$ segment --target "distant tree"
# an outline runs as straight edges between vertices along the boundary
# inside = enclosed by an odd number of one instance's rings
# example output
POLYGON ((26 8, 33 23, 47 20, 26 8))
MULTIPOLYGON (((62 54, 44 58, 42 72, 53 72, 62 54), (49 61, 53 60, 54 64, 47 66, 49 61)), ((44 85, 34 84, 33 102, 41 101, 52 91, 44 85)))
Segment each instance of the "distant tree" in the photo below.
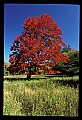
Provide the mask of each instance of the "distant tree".
POLYGON ((5 62, 4 60, 4 67, 7 68, 11 65, 10 64, 9 62, 5 62))
POLYGON ((65 46, 61 51, 61 53, 67 52, 66 53, 70 51, 71 51, 71 46, 69 44, 65 46))
POLYGON ((9 73, 10 72, 6 69, 10 66, 10 63, 8 62, 4 62, 4 75, 8 75, 9 73))
POLYGON ((13 45, 11 47, 11 51, 15 51, 8 57, 10 58, 9 61, 11 64, 9 68, 8 69, 12 75, 13 74, 14 74, 20 70, 22 71, 20 72, 25 72, 27 69, 28 73, 27 78, 30 78, 31 74, 35 74, 39 68, 43 69, 45 73, 46 72, 49 72, 48 67, 45 66, 55 66, 59 61, 66 62, 68 59, 68 57, 63 54, 60 53, 62 46, 65 46, 65 44, 66 43, 62 42, 62 38, 59 36, 62 34, 62 30, 57 27, 59 26, 55 23, 55 19, 54 21, 51 16, 46 14, 42 14, 41 17, 33 16, 35 17, 29 18, 28 18, 25 20, 23 28, 24 28, 23 32, 15 38, 13 45))
POLYGON ((67 63, 61 62, 60 62, 52 69, 56 70, 59 70, 61 73, 62 74, 70 75, 71 76, 75 75, 79 75, 79 51, 75 50, 72 50, 68 52, 69 61, 68 59, 67 63))

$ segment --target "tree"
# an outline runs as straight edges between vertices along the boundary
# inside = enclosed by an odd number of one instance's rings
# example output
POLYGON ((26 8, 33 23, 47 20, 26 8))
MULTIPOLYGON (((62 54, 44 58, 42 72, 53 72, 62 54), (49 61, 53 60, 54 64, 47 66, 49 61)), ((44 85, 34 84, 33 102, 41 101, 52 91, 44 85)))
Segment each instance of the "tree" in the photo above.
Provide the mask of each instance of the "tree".
POLYGON ((10 72, 6 69, 10 66, 10 63, 8 62, 4 62, 4 75, 8 75, 9 73, 10 72))
MULTIPOLYGON (((67 63, 61 62, 60 62, 54 67, 52 68, 55 70, 59 70, 61 73, 62 74, 73 76, 74 75, 79 75, 79 51, 75 50, 72 50, 67 53, 67 54, 69 58, 68 62, 67 63)), ((66 55, 66 52, 65 53, 66 55)))
POLYGON ((71 46, 69 44, 65 46, 61 51, 61 53, 67 52, 66 53, 70 51, 71 51, 71 46))
POLYGON ((50 66, 51 67, 56 65, 59 61, 66 62, 68 59, 68 57, 63 54, 60 53, 62 46, 65 46, 65 44, 62 40, 61 36, 59 35, 62 35, 62 30, 58 28, 58 26, 50 15, 44 14, 43 13, 40 17, 36 16, 32 17, 33 18, 28 18, 25 20, 22 33, 15 38, 13 44, 10 49, 14 53, 10 54, 9 59, 10 57, 9 61, 11 64, 9 68, 7 69, 13 74, 14 74, 20 70, 22 72, 29 71, 27 76, 28 78, 32 75, 30 74, 36 74, 39 68, 44 69, 44 72, 49 72, 49 70, 48 66, 50 66))

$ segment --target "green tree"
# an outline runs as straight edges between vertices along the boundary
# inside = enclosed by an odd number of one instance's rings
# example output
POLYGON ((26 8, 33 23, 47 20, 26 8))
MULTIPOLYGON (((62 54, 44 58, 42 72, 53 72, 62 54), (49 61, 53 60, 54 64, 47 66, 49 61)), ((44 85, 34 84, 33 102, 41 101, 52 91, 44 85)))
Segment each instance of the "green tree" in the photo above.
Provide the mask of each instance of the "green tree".
POLYGON ((8 75, 9 73, 10 72, 6 69, 10 66, 10 63, 9 62, 5 62, 4 60, 4 75, 8 75))
POLYGON ((71 47, 68 43, 68 45, 64 46, 62 50, 61 49, 61 53, 67 52, 66 53, 70 51, 71 51, 71 47))
MULTIPOLYGON (((67 54, 69 58, 70 59, 66 62, 68 63, 60 62, 52 69, 57 70, 61 71, 61 74, 70 75, 71 76, 75 75, 79 75, 79 51, 75 50, 72 50, 67 53, 67 54)), ((65 53, 66 55, 66 52, 65 53)), ((64 53, 63 52, 63 54, 64 54, 64 53)))

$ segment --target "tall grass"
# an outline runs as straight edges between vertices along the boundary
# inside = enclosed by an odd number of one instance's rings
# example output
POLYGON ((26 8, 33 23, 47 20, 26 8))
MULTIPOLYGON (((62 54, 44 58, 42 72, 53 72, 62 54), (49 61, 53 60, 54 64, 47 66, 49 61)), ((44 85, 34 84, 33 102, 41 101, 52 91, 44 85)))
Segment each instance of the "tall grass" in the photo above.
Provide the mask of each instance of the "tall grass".
POLYGON ((50 78, 45 80, 43 79, 30 81, 26 81, 22 80, 23 81, 16 81, 10 82, 4 81, 4 103, 3 114, 6 115, 13 115, 36 116, 78 116, 78 109, 79 93, 79 89, 78 85, 77 88, 71 87, 68 85, 65 86, 54 82, 56 78, 50 79, 50 78))

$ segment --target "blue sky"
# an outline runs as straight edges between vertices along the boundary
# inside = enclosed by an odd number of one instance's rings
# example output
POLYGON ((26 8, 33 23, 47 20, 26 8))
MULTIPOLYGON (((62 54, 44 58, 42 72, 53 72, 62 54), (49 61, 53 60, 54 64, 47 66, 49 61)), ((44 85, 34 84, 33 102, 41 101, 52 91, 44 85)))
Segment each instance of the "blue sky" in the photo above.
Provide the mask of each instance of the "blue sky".
POLYGON ((65 44, 70 44, 72 49, 73 48, 79 50, 80 28, 80 7, 79 5, 65 4, 4 4, 4 61, 8 62, 9 58, 9 54, 13 52, 10 51, 10 47, 13 43, 15 37, 22 32, 23 28, 22 29, 25 19, 26 21, 26 18, 35 16, 39 16, 39 17, 44 13, 51 15, 54 20, 55 20, 58 25, 58 26, 62 31, 63 35, 62 33, 63 42, 67 43, 65 44))

